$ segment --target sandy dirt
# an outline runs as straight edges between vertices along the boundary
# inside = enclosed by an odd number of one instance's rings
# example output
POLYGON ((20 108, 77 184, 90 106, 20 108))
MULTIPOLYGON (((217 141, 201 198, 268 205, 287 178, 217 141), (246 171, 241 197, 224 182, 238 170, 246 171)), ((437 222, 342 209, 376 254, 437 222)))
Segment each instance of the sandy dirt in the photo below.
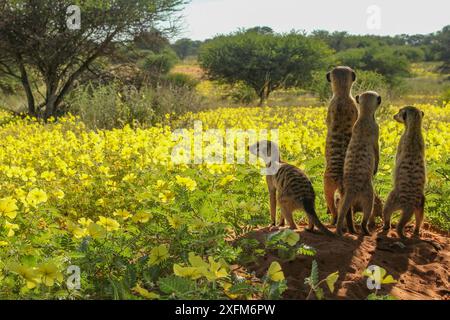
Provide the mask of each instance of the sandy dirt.
MULTIPOLYGON (((300 241, 316 249, 317 253, 315 257, 299 256, 293 261, 288 262, 280 260, 275 254, 268 254, 255 263, 245 266, 250 271, 254 271, 259 277, 264 275, 272 261, 276 260, 281 263, 289 288, 284 295, 284 299, 306 299, 309 290, 303 280, 310 275, 313 259, 318 262, 320 280, 332 273, 339 270, 340 275, 336 285, 336 290, 334 294, 326 293, 326 299, 366 299, 369 294, 374 293, 367 286, 367 278, 361 274, 368 266, 375 265, 382 267, 399 282, 395 284, 383 285, 378 294, 384 295, 389 294, 401 300, 450 300, 449 274, 450 260, 450 251, 449 236, 432 230, 428 226, 424 226, 420 240, 416 239, 410 239, 400 242, 396 235, 395 231, 390 231, 387 235, 380 232, 375 232, 370 236, 366 237, 346 234, 343 239, 333 239, 320 234, 307 232, 301 226, 299 231, 300 241)), ((268 235, 274 231, 267 228, 253 231, 249 236, 263 243, 268 235)), ((410 230, 406 234, 412 236, 410 230)))

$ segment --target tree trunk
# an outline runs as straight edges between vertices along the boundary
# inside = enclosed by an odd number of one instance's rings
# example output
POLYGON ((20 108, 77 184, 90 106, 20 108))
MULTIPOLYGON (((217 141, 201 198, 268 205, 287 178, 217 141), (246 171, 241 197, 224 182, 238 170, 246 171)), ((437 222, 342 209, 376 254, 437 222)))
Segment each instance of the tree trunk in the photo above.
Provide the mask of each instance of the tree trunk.
POLYGON ((21 76, 21 82, 23 87, 26 94, 28 107, 28 112, 30 116, 36 116, 36 111, 35 102, 31 87, 27 73, 24 65, 23 64, 19 58, 18 64, 21 76))
POLYGON ((48 79, 46 82, 46 96, 45 107, 44 120, 47 121, 50 117, 55 116, 56 116, 57 106, 58 102, 57 104, 58 97, 56 91, 57 93, 57 86, 58 88, 57 82, 52 79, 48 79))

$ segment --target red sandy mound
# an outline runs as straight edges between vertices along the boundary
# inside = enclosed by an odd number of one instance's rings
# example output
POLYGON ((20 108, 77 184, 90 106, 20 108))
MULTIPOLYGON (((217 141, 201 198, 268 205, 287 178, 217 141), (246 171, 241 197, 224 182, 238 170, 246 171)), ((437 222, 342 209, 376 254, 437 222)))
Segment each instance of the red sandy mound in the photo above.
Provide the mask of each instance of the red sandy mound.
MULTIPOLYGON (((316 260, 318 264, 320 279, 338 270, 340 274, 334 294, 326 293, 326 299, 365 299, 373 292, 367 288, 367 278, 362 276, 363 271, 370 265, 376 265, 382 267, 398 281, 396 284, 384 285, 378 294, 390 294, 401 300, 432 299, 450 300, 449 274, 450 258, 450 248, 448 236, 427 229, 422 231, 422 240, 410 239, 400 242, 392 230, 387 236, 376 232, 370 237, 347 235, 342 239, 333 239, 317 233, 312 233, 301 230, 300 235, 302 242, 315 248, 317 252, 315 257, 300 256, 290 262, 283 262, 274 255, 267 255, 255 263, 248 265, 249 271, 255 271, 258 276, 264 276, 271 262, 276 260, 281 262, 289 288, 283 296, 287 299, 306 299, 308 290, 304 283, 304 279, 310 275, 312 261, 316 260)), ((251 233, 251 237, 263 242, 271 231, 266 228, 251 233)))

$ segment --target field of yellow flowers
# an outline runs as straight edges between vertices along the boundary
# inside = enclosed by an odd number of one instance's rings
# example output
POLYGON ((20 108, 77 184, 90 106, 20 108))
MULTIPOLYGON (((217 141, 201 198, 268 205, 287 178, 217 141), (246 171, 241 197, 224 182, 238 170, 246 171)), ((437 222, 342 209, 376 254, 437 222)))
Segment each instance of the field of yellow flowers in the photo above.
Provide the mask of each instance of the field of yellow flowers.
MULTIPOLYGON (((171 162, 172 131, 180 127, 193 131, 194 120, 202 120, 204 129, 279 129, 282 157, 305 170, 312 180, 318 196, 317 205, 322 220, 327 220, 322 191, 322 182, 326 108, 269 107, 263 108, 230 108, 185 115, 175 119, 168 115, 166 123, 147 129, 124 129, 90 131, 76 118, 69 116, 52 123, 42 124, 30 119, 19 119, 0 112, 0 299, 212 299, 235 298, 279 298, 287 285, 280 265, 275 261, 260 280, 242 271, 236 273, 234 268, 265 253, 250 241, 231 242, 233 238, 246 233, 257 226, 269 224, 266 188, 258 166, 246 164, 208 165, 176 165, 171 162)), ((445 231, 450 230, 450 106, 419 105, 425 113, 424 132, 426 137, 428 178, 426 215, 428 222, 445 231)), ((399 107, 385 107, 379 115, 381 161, 375 187, 384 199, 392 186, 391 180, 396 148, 403 128, 391 118, 399 107)), ((277 234, 272 243, 296 250, 293 254, 315 254, 311 248, 302 247, 297 234, 286 231, 277 234)))

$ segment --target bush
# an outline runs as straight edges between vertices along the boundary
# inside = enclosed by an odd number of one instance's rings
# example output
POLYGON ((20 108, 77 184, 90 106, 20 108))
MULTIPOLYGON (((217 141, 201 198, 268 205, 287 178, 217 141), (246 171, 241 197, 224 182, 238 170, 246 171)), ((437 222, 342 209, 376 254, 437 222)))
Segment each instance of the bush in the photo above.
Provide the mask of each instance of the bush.
POLYGON ((224 90, 224 94, 221 96, 225 99, 230 100, 234 103, 243 104, 248 105, 257 99, 258 97, 253 89, 244 83, 243 82, 239 82, 234 85, 230 86, 228 86, 227 90, 224 90))
POLYGON ((186 88, 193 89, 196 87, 199 82, 198 80, 186 74, 182 73, 169 73, 165 78, 166 82, 170 85, 176 87, 182 87, 186 88))
POLYGON ((339 64, 343 65, 347 65, 355 69, 366 71, 373 71, 382 75, 391 86, 395 86, 399 77, 406 77, 410 75, 410 63, 405 54, 400 54, 390 47, 381 47, 373 46, 371 47, 345 50, 336 54, 336 59, 339 64))
POLYGON ((138 63, 141 69, 153 77, 154 76, 165 75, 174 67, 178 60, 176 53, 170 48, 166 48, 159 53, 151 52, 142 60, 138 63))
POLYGON ((125 89, 115 84, 105 86, 95 87, 91 85, 82 86, 73 91, 67 100, 68 111, 76 115, 80 116, 81 120, 91 129, 105 129, 120 128, 126 125, 133 127, 147 127, 164 120, 166 114, 176 113, 177 114, 182 114, 188 111, 194 111, 200 108, 200 101, 195 92, 186 87, 159 86, 155 88, 147 87, 139 91, 132 87, 125 89))

